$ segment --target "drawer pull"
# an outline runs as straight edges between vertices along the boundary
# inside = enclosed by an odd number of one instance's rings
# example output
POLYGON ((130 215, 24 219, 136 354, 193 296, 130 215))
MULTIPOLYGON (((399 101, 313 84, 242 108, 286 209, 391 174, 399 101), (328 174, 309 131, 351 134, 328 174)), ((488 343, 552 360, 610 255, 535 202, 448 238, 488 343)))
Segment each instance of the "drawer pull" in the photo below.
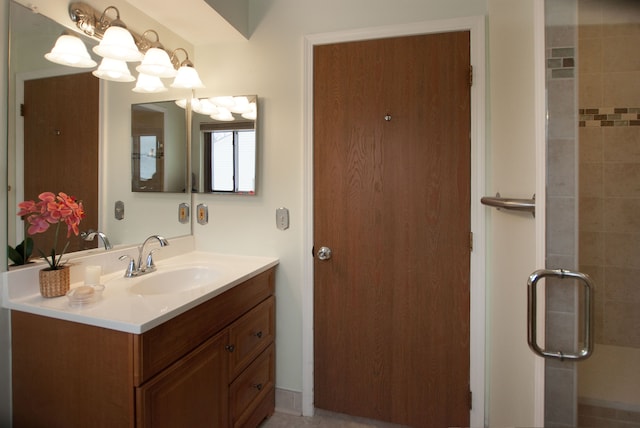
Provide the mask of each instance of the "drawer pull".
POLYGON ((256 384, 252 384, 252 387, 256 388, 259 391, 261 391, 263 387, 264 386, 260 383, 256 384))
POLYGON ((263 335, 262 331, 257 331, 259 332, 255 333, 255 336, 260 339, 260 337, 261 339, 263 335))
POLYGON ((234 352, 235 348, 235 346, 231 344, 230 345, 226 345, 225 348, 227 351, 231 353, 234 352))

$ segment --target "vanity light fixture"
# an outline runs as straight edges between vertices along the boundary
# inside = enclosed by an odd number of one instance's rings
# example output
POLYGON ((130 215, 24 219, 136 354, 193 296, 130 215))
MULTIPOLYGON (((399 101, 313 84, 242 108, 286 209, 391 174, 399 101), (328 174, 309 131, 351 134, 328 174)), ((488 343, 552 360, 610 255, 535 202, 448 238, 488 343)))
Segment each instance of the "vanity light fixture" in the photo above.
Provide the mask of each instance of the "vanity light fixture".
POLYGON ((120 15, 118 10, 115 6, 110 6, 105 9, 100 18, 99 21, 103 27, 108 25, 99 44, 93 48, 94 52, 102 57, 129 62, 141 61, 144 55, 139 51, 132 35, 127 29, 123 21, 120 20, 120 15), (117 15, 115 19, 108 24, 104 24, 106 13, 110 9, 115 10, 117 15))
POLYGON ((114 6, 108 6, 101 14, 89 5, 81 2, 74 2, 69 5, 69 15, 78 28, 88 35, 97 38, 101 42, 92 49, 97 54, 103 57, 101 65, 93 74, 100 78, 122 82, 129 82, 135 80, 128 70, 128 66, 104 60, 115 60, 129 62, 143 61, 136 69, 142 78, 143 82, 139 82, 134 89, 137 92, 160 92, 166 90, 161 80, 154 78, 175 78, 170 87, 188 89, 205 88, 185 49, 179 48, 175 50, 169 55, 159 41, 158 33, 154 30, 148 30, 141 36, 129 30, 120 18, 119 10, 114 6), (117 17, 112 20, 106 15, 109 10, 115 11, 117 17), (177 55, 180 50, 186 55, 185 61, 179 61, 177 55), (153 41, 147 38, 148 33, 155 34, 157 40, 153 41))
POLYGON ((161 78, 172 78, 176 76, 177 72, 172 63, 168 53, 164 49, 162 45, 159 41, 159 37, 156 31, 152 30, 148 30, 143 33, 141 42, 140 43, 141 50, 146 50, 143 61, 136 69, 138 72, 161 78), (146 36, 149 33, 155 34, 156 38, 155 42, 147 40, 146 36))
POLYGON ((97 64, 90 56, 83 41, 77 36, 72 34, 68 31, 64 31, 58 38, 50 53, 43 55, 46 59, 52 62, 63 65, 81 68, 91 68, 96 66, 97 64))
POLYGON ((182 51, 186 56, 185 60, 179 63, 179 67, 174 81, 170 86, 174 88, 191 89, 205 88, 193 64, 189 59, 187 51, 182 48, 178 48, 173 51, 171 57, 175 65, 178 61, 176 53, 182 51))

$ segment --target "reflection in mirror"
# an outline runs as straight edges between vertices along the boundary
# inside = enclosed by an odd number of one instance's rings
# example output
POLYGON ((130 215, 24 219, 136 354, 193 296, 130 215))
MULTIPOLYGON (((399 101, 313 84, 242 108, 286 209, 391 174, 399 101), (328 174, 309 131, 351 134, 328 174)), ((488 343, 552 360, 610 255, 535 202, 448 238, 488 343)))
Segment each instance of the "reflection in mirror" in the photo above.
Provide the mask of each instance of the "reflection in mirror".
POLYGON ((194 99, 192 103, 192 187, 194 192, 228 194, 256 195, 256 166, 257 144, 256 132, 257 112, 257 95, 235 96, 194 99))
POLYGON ((186 112, 172 101, 133 104, 131 108, 132 156, 132 192, 160 192, 181 193, 186 191, 186 152, 187 148, 186 139, 186 112))
MULTIPOLYGON (((8 1, 9 27, 4 31, 8 31, 9 53, 7 92, 8 99, 7 140, 2 144, 7 154, 6 174, 8 179, 7 206, 7 244, 15 248, 25 237, 24 223, 17 215, 18 203, 26 199, 34 199, 42 191, 65 192, 83 201, 88 216, 80 225, 80 231, 98 230, 106 235, 114 246, 127 245, 142 242, 146 236, 159 232, 169 238, 191 234, 190 223, 179 223, 176 212, 180 203, 189 202, 187 193, 166 194, 131 192, 131 176, 121 168, 131 156, 131 105, 162 99, 156 95, 131 92, 135 84, 100 81, 95 87, 79 86, 82 73, 94 77, 84 69, 62 66, 46 60, 43 55, 50 51, 66 27, 13 1, 8 1), (62 138, 71 138, 71 152, 53 148, 63 156, 62 160, 48 162, 48 167, 55 167, 56 171, 46 172, 30 153, 40 153, 36 147, 30 152, 24 141, 32 132, 43 132, 56 142, 62 138), (28 80, 37 83, 44 78, 53 80, 57 76, 69 76, 74 87, 54 96, 55 107, 41 114, 34 114, 34 107, 45 107, 38 99, 44 91, 34 86, 34 91, 28 88, 28 80), (33 120, 35 125, 26 125, 27 116, 21 116, 21 103, 33 114, 27 120, 33 120), (54 183, 53 179, 62 178, 63 172, 68 173, 72 184, 54 183), (124 216, 113 215, 117 203, 125 205, 124 216), (25 103, 26 90, 36 97, 36 103, 25 103), (92 103, 93 107, 76 109, 80 101, 92 103), (90 188, 76 189, 70 186, 90 183, 90 188), (47 120, 55 118, 60 125, 45 124, 47 120), (81 136, 79 132, 87 132, 91 137, 81 136), (92 174, 89 179, 81 178, 86 174, 92 174)), ((98 239, 88 242, 73 235, 68 252, 98 246, 98 239)), ((171 89, 163 97, 175 99, 184 96, 184 91, 171 89)), ((163 32, 162 37, 173 41, 175 45, 183 44, 177 35, 163 32)), ((65 26, 69 25, 65 2, 56 0, 55 4, 60 3, 65 26)), ((186 175, 183 171, 178 192, 184 192, 186 175)), ((88 47, 97 42, 80 34, 88 47)), ((182 116, 182 145, 185 140, 184 110, 182 116)), ((49 244, 39 242, 38 247, 48 248, 49 244)), ((35 247, 32 255, 39 258, 39 253, 35 247)), ((186 154, 183 148, 182 159, 185 164, 186 154)), ((0 261, 5 267, 9 261, 0 261)), ((165 168, 165 182, 168 174, 165 168)))

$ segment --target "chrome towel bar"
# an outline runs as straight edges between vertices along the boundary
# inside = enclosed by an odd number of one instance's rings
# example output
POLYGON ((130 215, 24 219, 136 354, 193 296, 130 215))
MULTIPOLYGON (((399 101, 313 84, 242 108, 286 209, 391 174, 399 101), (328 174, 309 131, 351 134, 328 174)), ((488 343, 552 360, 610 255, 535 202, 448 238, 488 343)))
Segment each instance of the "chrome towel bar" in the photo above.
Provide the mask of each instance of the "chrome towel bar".
POLYGON ((499 209, 503 208, 508 210, 530 212, 535 218, 535 195, 530 199, 526 199, 504 198, 500 196, 500 193, 497 193, 495 197, 490 197, 486 196, 481 198, 481 203, 488 206, 495 207, 499 209))

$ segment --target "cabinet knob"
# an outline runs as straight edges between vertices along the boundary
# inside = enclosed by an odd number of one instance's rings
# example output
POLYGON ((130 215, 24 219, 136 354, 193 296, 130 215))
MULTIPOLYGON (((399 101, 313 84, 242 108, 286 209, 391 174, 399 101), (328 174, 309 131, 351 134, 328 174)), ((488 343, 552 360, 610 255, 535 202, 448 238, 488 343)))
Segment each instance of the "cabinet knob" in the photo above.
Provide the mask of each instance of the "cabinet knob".
POLYGON ((257 336, 256 337, 260 339, 260 337, 261 339, 263 335, 262 331, 259 331, 253 335, 257 336))
POLYGON ((263 386, 261 383, 257 383, 259 384, 253 384, 252 386, 258 390, 258 391, 262 390, 263 386))
POLYGON ((225 348, 229 353, 234 352, 235 348, 235 346, 231 344, 230 345, 226 345, 225 348))

